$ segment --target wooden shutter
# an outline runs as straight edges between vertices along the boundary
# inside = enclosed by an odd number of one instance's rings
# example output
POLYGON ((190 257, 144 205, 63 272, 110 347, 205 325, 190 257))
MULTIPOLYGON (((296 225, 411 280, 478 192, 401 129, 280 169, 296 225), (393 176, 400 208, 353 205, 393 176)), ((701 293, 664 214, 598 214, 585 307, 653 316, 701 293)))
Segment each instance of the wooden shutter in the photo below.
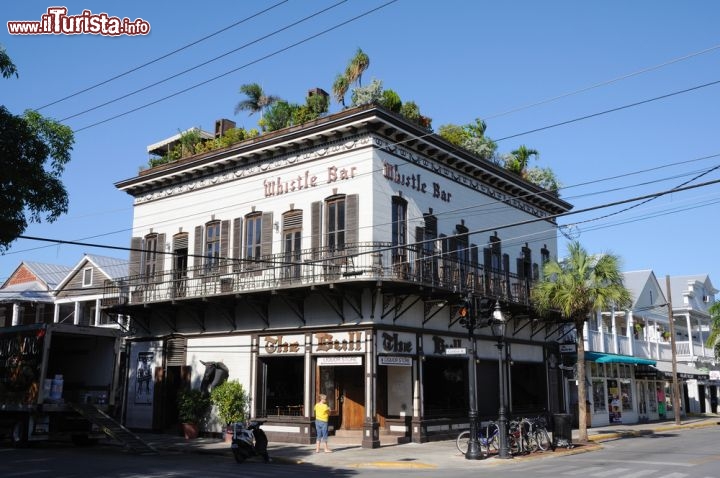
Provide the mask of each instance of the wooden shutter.
POLYGON ((517 275, 519 279, 524 279, 525 277, 525 266, 523 258, 516 258, 517 275))
POLYGON ((242 228, 243 218, 235 218, 233 221, 233 249, 232 247, 233 255, 233 265, 234 263, 233 271, 238 271, 240 270, 242 247, 242 228))
POLYGON ((132 237, 131 242, 131 249, 130 254, 129 267, 128 272, 130 276, 138 276, 141 272, 141 267, 143 239, 142 237, 132 237))
POLYGON ((156 244, 156 264, 155 268, 156 274, 155 273, 156 281, 160 282, 164 281, 163 275, 166 257, 165 251, 166 247, 166 234, 158 234, 156 244))
POLYGON ((424 243, 425 235, 425 231, 424 227, 416 227, 415 231, 416 253, 418 258, 422 256, 425 247, 424 243))
MULTIPOLYGON (((272 253, 272 244, 273 222, 273 212, 262 212, 261 235, 261 257, 269 257, 272 253)), ((269 266, 269 264, 265 263, 261 265, 264 268, 269 266)))
POLYGON ((204 242, 203 237, 203 226, 196 226, 194 236, 194 247, 193 268, 195 271, 195 275, 202 275, 203 255, 204 242))
POLYGON ((355 194, 350 195, 346 196, 346 222, 345 243, 355 245, 359 242, 359 195, 355 194))
POLYGON ((318 258, 322 242, 322 230, 321 225, 323 201, 316 201, 311 204, 311 246, 313 258, 318 258))
POLYGON ((220 272, 223 273, 227 273, 229 270, 229 259, 228 255, 229 251, 230 223, 229 219, 228 220, 221 221, 220 230, 220 253, 219 264, 221 265, 220 272))

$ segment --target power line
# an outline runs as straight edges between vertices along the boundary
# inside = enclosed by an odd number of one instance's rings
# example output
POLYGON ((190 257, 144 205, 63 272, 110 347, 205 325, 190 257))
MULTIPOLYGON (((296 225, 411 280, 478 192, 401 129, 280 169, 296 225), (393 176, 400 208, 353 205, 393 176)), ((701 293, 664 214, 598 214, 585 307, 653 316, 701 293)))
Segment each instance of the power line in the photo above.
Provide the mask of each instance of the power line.
POLYGON ((68 95, 52 102, 35 109, 38 111, 54 105, 109 83, 171 56, 228 30, 242 24, 267 12, 285 3, 290 0, 281 0, 281 1, 267 8, 212 33, 163 55, 103 81, 68 95))
POLYGON ((280 49, 256 59, 238 67, 216 76, 153 101, 124 112, 105 119, 74 130, 77 133, 141 110, 199 87, 224 77, 250 66, 277 55, 328 33, 399 1, 397 0, 391 0, 381 5, 324 30, 314 34, 280 49))
POLYGON ((718 84, 720 80, 718 80, 707 83, 682 90, 659 96, 633 103, 610 109, 554 124, 519 133, 494 140, 496 142, 498 142, 532 133, 542 131, 553 128, 596 117, 614 112, 667 98, 699 89, 718 84))
POLYGON ((563 94, 521 106, 502 112, 482 117, 486 120, 497 118, 526 109, 538 106, 581 93, 600 87, 604 86, 667 66, 699 55, 713 51, 720 48, 719 44, 700 51, 692 53, 667 61, 663 63, 646 68, 589 86, 563 94))
MULTIPOLYGON (((537 222, 551 220, 566 216, 578 214, 652 198, 660 197, 665 195, 709 186, 720 183, 720 179, 717 179, 693 185, 689 185, 635 197, 589 207, 577 210, 554 214, 540 218, 535 218, 466 232, 468 236, 500 230, 530 224, 537 222)), ((36 241, 51 242, 58 244, 80 245, 82 246, 118 250, 146 252, 148 250, 119 246, 115 246, 57 239, 21 235, 17 238, 36 241)), ((423 240, 416 240, 413 244, 417 246, 427 243, 437 241, 438 238, 423 240)), ((386 247, 374 249, 373 252, 378 252, 397 249, 398 246, 390 246, 386 247)), ((169 254, 173 256, 174 252, 156 251, 152 251, 161 254, 169 254)), ((219 258, 222 259, 231 259, 229 258, 219 258)))
POLYGON ((181 76, 187 73, 207 65, 222 58, 275 35, 300 24, 332 9, 348 1, 349 0, 342 0, 337 3, 306 16, 301 19, 287 25, 268 34, 264 35, 242 45, 203 62, 155 82, 144 86, 133 91, 117 97, 100 104, 59 120, 61 122, 74 118, 116 102, 130 97, 136 94, 181 76))

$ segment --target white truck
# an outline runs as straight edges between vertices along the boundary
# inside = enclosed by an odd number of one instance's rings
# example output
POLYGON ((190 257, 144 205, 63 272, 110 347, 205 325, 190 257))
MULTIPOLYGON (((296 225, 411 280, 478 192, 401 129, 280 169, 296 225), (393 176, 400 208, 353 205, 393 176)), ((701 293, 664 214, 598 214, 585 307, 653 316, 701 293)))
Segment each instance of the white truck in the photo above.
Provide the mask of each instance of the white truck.
POLYGON ((15 446, 23 446, 33 441, 64 438, 70 438, 77 444, 88 444, 105 435, 103 428, 91 415, 111 411, 115 405, 115 391, 118 384, 120 333, 115 329, 71 325, 55 323, 14 326, 0 329, 0 432, 9 435, 15 446))

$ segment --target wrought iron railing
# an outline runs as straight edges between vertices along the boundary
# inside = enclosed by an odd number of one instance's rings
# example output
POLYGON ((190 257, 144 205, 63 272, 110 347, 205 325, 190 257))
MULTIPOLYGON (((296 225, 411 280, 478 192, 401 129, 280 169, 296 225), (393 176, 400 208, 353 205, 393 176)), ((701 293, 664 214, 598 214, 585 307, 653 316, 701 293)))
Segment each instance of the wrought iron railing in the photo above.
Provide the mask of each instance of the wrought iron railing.
POLYGON ((481 264, 458 260, 451 254, 426 256, 420 246, 393 246, 388 243, 352 243, 341 249, 321 248, 269 255, 257 260, 216 260, 182 271, 174 270, 147 275, 137 275, 105 282, 102 306, 107 307, 122 304, 144 304, 213 296, 249 293, 284 288, 299 287, 342 282, 377 281, 414 284, 452 293, 472 293, 498 298, 504 301, 522 304, 528 304, 531 282, 507 271, 487 269, 481 264))

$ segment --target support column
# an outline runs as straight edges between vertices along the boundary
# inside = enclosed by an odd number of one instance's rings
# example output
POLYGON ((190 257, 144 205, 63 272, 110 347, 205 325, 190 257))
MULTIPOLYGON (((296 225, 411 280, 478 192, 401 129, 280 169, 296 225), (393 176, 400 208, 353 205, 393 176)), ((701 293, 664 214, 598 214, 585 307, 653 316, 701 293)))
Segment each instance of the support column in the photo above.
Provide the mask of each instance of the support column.
POLYGON ((100 325, 101 321, 101 300, 99 297, 97 300, 96 298, 94 324, 96 326, 100 325))
POLYGON ((693 363, 695 360, 695 355, 694 346, 692 338, 692 326, 689 312, 685 314, 687 333, 688 331, 688 340, 690 359, 693 363))
POLYGON ((612 353, 618 354, 619 352, 617 332, 616 315, 616 311, 614 305, 611 309, 611 330, 613 341, 613 348, 612 353))
MULTIPOLYGON (((631 356, 635 356, 635 344, 634 323, 634 319, 633 314, 631 310, 626 310, 625 312, 627 319, 626 330, 626 334, 629 340, 629 351, 631 356)), ((640 337, 638 333, 638 340, 640 337)))
POLYGON ((80 312, 81 314, 80 302, 76 301, 74 303, 74 316, 73 321, 74 325, 79 325, 80 323, 80 312))
POLYGON ((426 441, 426 434, 422 423, 423 409, 422 395, 421 392, 423 384, 422 380, 423 374, 423 363, 424 357, 422 348, 422 337, 420 335, 418 351, 419 353, 414 365, 413 398, 413 414, 411 426, 411 441, 414 443, 422 443, 426 441))
POLYGON ((53 322, 56 323, 60 322, 59 321, 60 307, 58 304, 54 304, 53 322))
POLYGON ((15 326, 20 325, 21 306, 17 303, 13 303, 12 321, 12 325, 15 326))
POLYGON ((376 356, 374 334, 371 330, 365 333, 365 418, 363 428, 362 448, 376 448, 380 447, 379 431, 379 424, 376 418, 376 356))

